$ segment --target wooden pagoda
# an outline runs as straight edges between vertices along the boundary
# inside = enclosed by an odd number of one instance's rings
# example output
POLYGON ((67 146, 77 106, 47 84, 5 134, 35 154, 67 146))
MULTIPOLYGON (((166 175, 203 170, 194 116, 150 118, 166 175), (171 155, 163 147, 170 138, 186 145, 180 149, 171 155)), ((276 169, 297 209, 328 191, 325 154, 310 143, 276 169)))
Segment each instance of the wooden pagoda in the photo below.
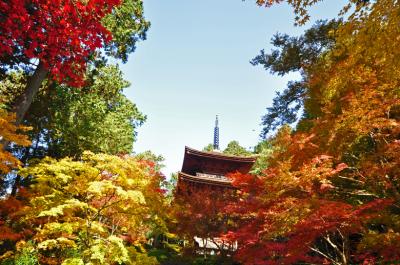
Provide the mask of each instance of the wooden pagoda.
POLYGON ((227 155, 219 152, 206 152, 197 150, 189 147, 185 147, 184 159, 182 169, 179 173, 178 186, 184 184, 189 187, 200 188, 207 186, 213 189, 220 189, 233 188, 231 184, 231 180, 226 177, 229 173, 241 172, 245 174, 249 172, 255 161, 255 157, 244 157, 227 155))
POLYGON ((227 178, 227 174, 238 172, 245 174, 249 172, 255 161, 256 157, 245 157, 228 155, 224 154, 219 151, 219 138, 218 115, 215 122, 213 151, 211 152, 200 151, 186 146, 185 149, 183 164, 182 169, 179 173, 178 186, 183 184, 190 187, 202 188, 206 186, 215 189, 233 188, 231 184, 231 180, 227 178))
POLYGON ((191 212, 187 213, 183 211, 178 214, 180 226, 179 229, 189 233, 193 237, 195 248, 195 253, 204 255, 215 253, 231 253, 237 249, 237 242, 226 242, 217 236, 225 232, 229 229, 228 218, 222 218, 218 216, 222 207, 235 197, 236 190, 227 176, 230 173, 234 173, 239 172, 245 174, 249 172, 256 159, 255 156, 251 157, 236 156, 224 154, 219 151, 219 138, 218 117, 217 117, 214 130, 214 138, 213 151, 207 152, 194 149, 186 146, 185 148, 182 169, 178 174, 178 178, 176 198, 176 203, 183 205, 183 210, 188 205, 191 212))

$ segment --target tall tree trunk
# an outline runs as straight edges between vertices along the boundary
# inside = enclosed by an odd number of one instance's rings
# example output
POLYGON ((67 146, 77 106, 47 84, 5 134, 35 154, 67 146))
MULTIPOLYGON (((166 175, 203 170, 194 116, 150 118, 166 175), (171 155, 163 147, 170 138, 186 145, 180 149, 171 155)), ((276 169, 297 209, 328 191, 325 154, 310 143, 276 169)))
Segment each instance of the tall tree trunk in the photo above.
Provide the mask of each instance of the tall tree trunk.
MULTIPOLYGON (((48 71, 44 66, 42 62, 39 62, 39 64, 35 70, 34 74, 28 78, 27 84, 23 93, 17 98, 11 111, 16 113, 16 117, 15 124, 17 125, 21 124, 22 121, 34 98, 38 92, 41 85, 43 81, 46 77, 48 73, 48 71)), ((0 148, 6 149, 10 142, 5 139, 0 139, 0 148)))
POLYGON ((46 78, 48 71, 44 66, 42 62, 40 62, 36 69, 34 73, 29 79, 23 94, 18 97, 11 112, 16 112, 16 124, 20 124, 22 121, 34 98, 38 92, 41 85, 44 79, 46 78))

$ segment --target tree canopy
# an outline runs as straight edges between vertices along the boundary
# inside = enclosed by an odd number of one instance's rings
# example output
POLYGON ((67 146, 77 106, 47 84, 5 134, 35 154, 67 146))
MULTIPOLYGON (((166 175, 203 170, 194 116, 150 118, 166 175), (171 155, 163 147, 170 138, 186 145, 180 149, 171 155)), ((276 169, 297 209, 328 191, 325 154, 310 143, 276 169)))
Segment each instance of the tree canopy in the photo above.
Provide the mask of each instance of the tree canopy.
POLYGON ((315 118, 320 114, 320 110, 312 103, 315 108, 304 108, 306 102, 312 100, 312 96, 308 94, 310 92, 307 88, 310 77, 309 75, 312 70, 325 53, 335 45, 335 31, 340 24, 340 21, 333 20, 331 21, 319 21, 311 28, 305 31, 305 33, 299 37, 291 37, 286 34, 277 34, 272 38, 271 43, 277 48, 268 53, 263 50, 250 62, 254 65, 261 65, 272 74, 285 75, 291 72, 299 72, 302 76, 301 80, 295 81, 290 81, 282 92, 277 92, 276 96, 273 100, 272 106, 267 108, 267 113, 262 118, 263 129, 261 135, 264 139, 272 132, 281 126, 287 124, 294 124, 300 119, 305 120, 315 118))
POLYGON ((399 117, 398 112, 399 96, 397 72, 399 67, 395 50, 396 42, 391 41, 398 36, 399 5, 397 1, 383 0, 363 5, 336 28, 333 43, 308 66, 301 69, 305 74, 304 83, 304 112, 310 115, 300 121, 295 132, 285 125, 267 139, 271 151, 266 158, 265 168, 258 175, 244 174, 235 174, 233 183, 239 190, 240 199, 226 208, 227 214, 238 217, 237 229, 226 234, 226 239, 237 240, 240 246, 236 257, 245 264, 292 264, 296 263, 321 264, 370 264, 389 263, 399 259, 398 194, 398 181, 400 162, 397 155, 399 146, 399 117))
POLYGON ((85 74, 88 63, 98 60, 106 61, 106 57, 102 55, 103 50, 106 56, 113 56, 126 61, 129 53, 134 51, 136 42, 145 38, 149 24, 143 17, 142 0, 116 0, 108 1, 100 0, 78 1, 29 1, 13 0, 12 2, 2 1, 0 5, 0 12, 2 19, 0 23, 1 32, 0 37, 0 68, 2 80, 10 71, 21 70, 29 75, 23 91, 14 103, 12 110, 16 113, 16 120, 19 124, 24 117, 45 78, 77 88, 85 85, 85 74))
MULTIPOLYGON (((22 226, 21 236, 29 236, 23 232, 40 224, 31 239, 32 245, 36 252, 36 257, 41 264, 111 264, 116 263, 137 264, 134 262, 142 258, 136 249, 146 242, 145 234, 159 222, 160 212, 162 208, 162 193, 155 189, 159 181, 159 173, 152 170, 151 165, 129 156, 119 157, 86 152, 83 156, 81 161, 74 161, 69 158, 58 160, 47 158, 35 165, 24 169, 19 174, 32 177, 35 184, 31 187, 28 205, 22 210, 24 216, 16 223, 10 224, 15 227, 22 226)), ((17 254, 27 246, 21 245, 17 254)), ((151 264, 156 264, 154 259, 151 264)))
POLYGON ((31 154, 38 151, 40 155, 50 155, 54 157, 74 156, 79 157, 86 150, 111 154, 128 154, 132 152, 133 144, 136 138, 136 130, 147 118, 137 109, 136 105, 126 98, 122 91, 130 85, 123 78, 121 72, 116 64, 95 69, 96 73, 91 74, 91 83, 79 89, 57 85, 53 87, 45 87, 39 94, 37 99, 33 103, 25 122, 34 128, 31 139, 35 139, 38 150, 30 150, 31 154))
POLYGON ((247 156, 251 155, 251 152, 247 151, 246 148, 245 148, 241 146, 240 145, 238 141, 230 141, 227 146, 223 151, 224 154, 226 154, 238 156, 247 156))

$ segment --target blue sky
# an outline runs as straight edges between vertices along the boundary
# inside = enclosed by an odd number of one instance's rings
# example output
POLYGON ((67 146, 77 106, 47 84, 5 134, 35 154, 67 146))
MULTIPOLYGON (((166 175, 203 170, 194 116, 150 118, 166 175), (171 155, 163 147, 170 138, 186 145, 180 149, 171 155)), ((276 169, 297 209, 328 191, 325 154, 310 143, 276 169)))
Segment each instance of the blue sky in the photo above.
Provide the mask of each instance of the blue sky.
POLYGON ((200 149, 212 142, 215 115, 219 115, 220 125, 220 146, 224 149, 229 141, 236 140, 244 147, 249 148, 253 147, 258 143, 259 139, 261 117, 271 103, 276 91, 285 87, 287 81, 297 77, 296 73, 286 77, 273 76, 260 67, 254 67, 249 62, 262 49, 271 50, 270 39, 276 31, 298 36, 317 19, 335 17, 346 0, 326 0, 311 10, 311 22, 302 27, 293 27, 294 16, 291 8, 285 4, 277 5, 269 9, 256 6, 255 0, 204 0, 200 1, 186 0, 144 0, 145 15, 152 24, 146 41, 139 43, 137 50, 129 59, 128 63, 121 66, 125 76, 133 85, 124 92, 149 119, 139 130, 138 139, 134 146, 135 153, 149 150, 166 158, 164 173, 168 175, 181 169, 185 145, 200 149))

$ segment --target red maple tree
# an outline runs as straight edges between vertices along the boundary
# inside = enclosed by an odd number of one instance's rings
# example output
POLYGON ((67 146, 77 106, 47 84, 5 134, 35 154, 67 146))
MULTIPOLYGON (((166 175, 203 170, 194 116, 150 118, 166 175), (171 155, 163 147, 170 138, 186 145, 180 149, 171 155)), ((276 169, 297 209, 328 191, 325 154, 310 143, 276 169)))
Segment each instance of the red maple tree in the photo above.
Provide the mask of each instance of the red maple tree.
POLYGON ((34 72, 29 80, 24 93, 16 103, 14 110, 17 114, 17 123, 21 122, 22 118, 29 107, 42 82, 48 74, 54 80, 74 86, 81 86, 83 82, 83 76, 89 56, 96 50, 112 39, 110 32, 102 25, 102 19, 114 9, 121 1, 119 0, 11 0, 0 0, 0 58, 2 71, 6 71, 15 67, 28 67, 34 64, 34 72))

